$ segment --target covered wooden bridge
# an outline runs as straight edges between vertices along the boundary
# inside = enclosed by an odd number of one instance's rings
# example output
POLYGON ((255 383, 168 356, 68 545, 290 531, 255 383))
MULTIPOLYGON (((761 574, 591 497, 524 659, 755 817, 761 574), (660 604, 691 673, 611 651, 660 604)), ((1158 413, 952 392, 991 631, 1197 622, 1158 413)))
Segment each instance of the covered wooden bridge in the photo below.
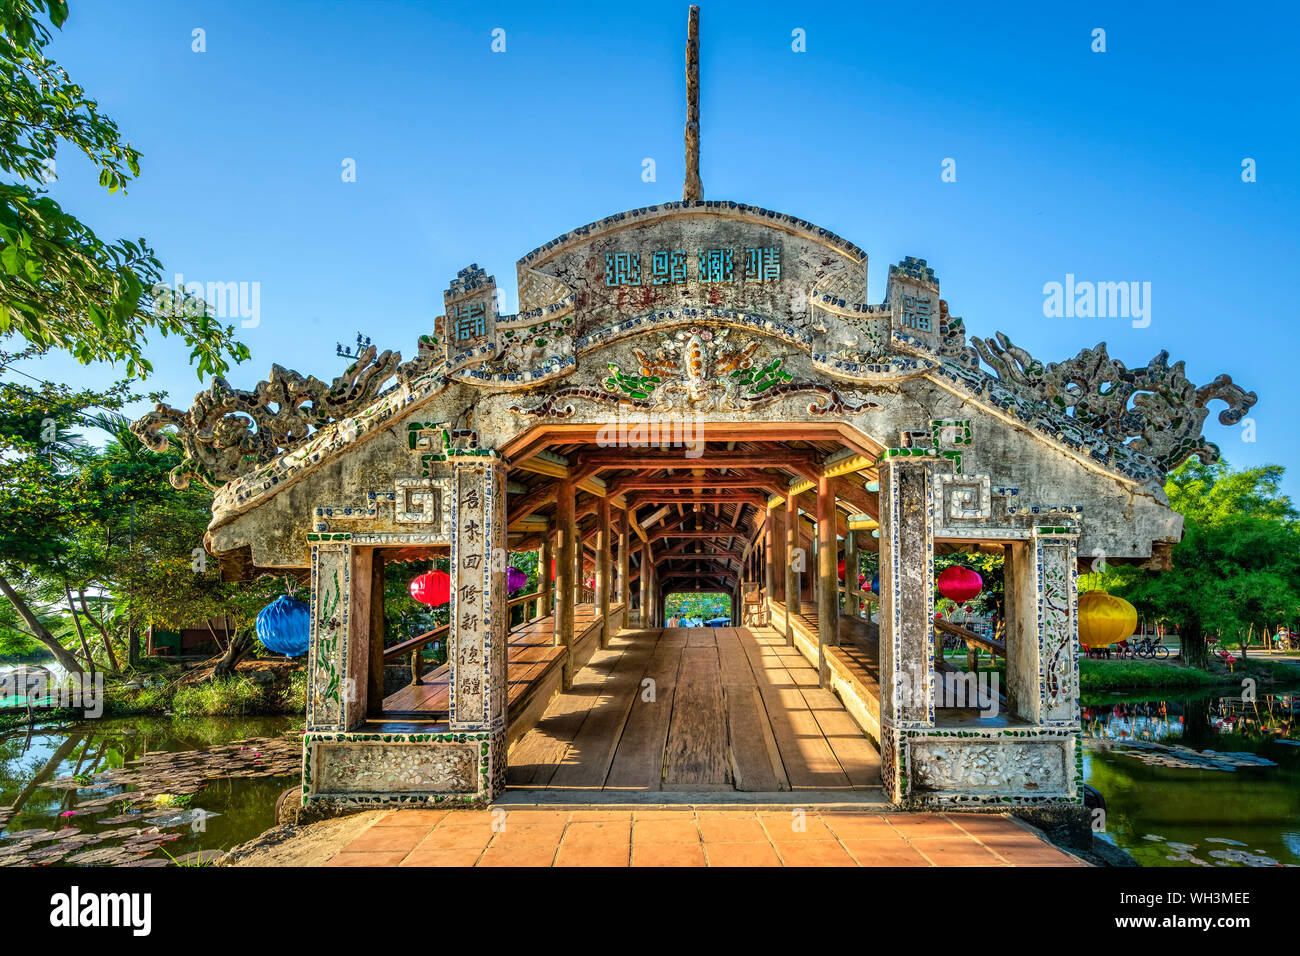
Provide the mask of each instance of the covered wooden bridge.
POLYGON ((340 806, 492 801, 506 789, 840 791, 874 788, 896 806, 992 807, 1079 804, 1081 793, 1076 570, 1098 558, 1162 567, 1182 525, 1163 494, 1164 474, 1193 454, 1212 462, 1219 451, 1201 432, 1210 404, 1221 401, 1220 423, 1236 424, 1256 400, 1224 375, 1198 388, 1165 353, 1131 369, 1098 345, 1062 362, 1041 362, 1003 336, 969 339, 926 260, 908 256, 889 266, 883 302, 868 302, 868 254, 831 230, 748 203, 704 201, 698 166, 698 43, 688 47, 687 180, 683 200, 619 212, 548 241, 517 261, 518 314, 499 314, 496 278, 472 264, 445 287, 443 312, 421 329, 387 329, 387 338, 415 341, 413 358, 369 347, 331 383, 274 366, 269 379, 245 391, 218 379, 185 411, 162 405, 132 427, 155 450, 177 441, 186 455, 172 481, 202 480, 216 491, 206 545, 230 577, 292 570, 311 577, 310 680, 303 771, 304 801, 325 810, 340 806), (954 672, 934 631, 934 557, 973 550, 1002 555, 1005 582, 1002 686, 972 687, 974 707, 947 694, 954 672), (388 633, 382 594, 394 564, 415 558, 446 560, 452 588, 447 628, 406 641, 388 633), (664 598, 676 591, 730 594, 733 628, 665 629, 664 598), (511 553, 538 550, 542 575, 536 594, 510 597, 505 583, 511 553), (838 561, 856 570, 862 549, 878 551, 879 595, 860 594, 854 572, 840 588, 838 561), (449 650, 445 667, 429 668, 419 651, 436 640, 449 650))

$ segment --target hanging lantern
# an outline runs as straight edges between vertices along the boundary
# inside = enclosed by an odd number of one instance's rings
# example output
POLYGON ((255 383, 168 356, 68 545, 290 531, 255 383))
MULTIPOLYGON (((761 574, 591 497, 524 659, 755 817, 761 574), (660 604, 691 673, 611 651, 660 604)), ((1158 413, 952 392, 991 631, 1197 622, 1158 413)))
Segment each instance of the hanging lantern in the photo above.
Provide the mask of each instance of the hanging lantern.
POLYGON ((550 572, 551 580, 555 580, 556 576, 556 563, 553 558, 550 563, 550 572))
POLYGON ((845 579, 846 563, 842 557, 838 562, 837 569, 838 578, 842 581, 845 579))
POLYGON ((411 581, 409 590, 413 599, 423 604, 433 607, 437 607, 447 604, 450 598, 450 576, 447 572, 439 570, 433 570, 422 573, 411 581))
POLYGON ((310 613, 308 605, 302 601, 286 595, 282 595, 259 612, 255 620, 255 628, 259 641, 270 651, 292 657, 300 657, 307 653, 309 645, 310 623, 310 613))
POLYGON ((877 573, 871 577, 870 589, 873 594, 879 595, 879 574, 877 573))
POLYGON ((1121 598, 1113 596, 1102 590, 1093 590, 1080 594, 1078 600, 1078 625, 1080 644, 1092 648, 1104 648, 1124 640, 1133 635, 1137 626, 1137 613, 1133 605, 1121 598))
POLYGON ((944 569, 938 577, 936 583, 939 593, 944 597, 959 605, 964 605, 978 595, 982 589, 983 582, 981 576, 971 569, 957 564, 944 569))
POLYGON ((507 586, 508 592, 512 593, 521 589, 527 584, 527 574, 512 566, 507 567, 507 586))
POLYGON ((584 580, 584 588, 588 590, 595 590, 595 577, 589 577, 584 580))

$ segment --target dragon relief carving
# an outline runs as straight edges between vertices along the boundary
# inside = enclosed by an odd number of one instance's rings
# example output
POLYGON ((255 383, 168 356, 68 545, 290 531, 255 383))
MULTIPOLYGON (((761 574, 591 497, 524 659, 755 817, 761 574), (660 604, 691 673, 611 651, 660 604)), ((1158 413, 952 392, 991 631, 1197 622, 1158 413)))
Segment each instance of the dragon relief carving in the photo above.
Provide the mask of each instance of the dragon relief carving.
POLYGON ((1109 356, 1104 342, 1063 362, 1043 364, 1000 332, 994 338, 972 339, 978 354, 1019 397, 1040 405, 1074 424, 1088 442, 1121 446, 1152 461, 1162 475, 1194 455, 1207 465, 1219 459, 1219 447, 1203 437, 1202 430, 1210 401, 1219 400, 1228 406, 1217 416, 1221 425, 1235 425, 1257 401, 1257 395, 1237 385, 1224 373, 1199 388, 1187 379, 1182 361, 1169 365, 1169 353, 1163 350, 1144 367, 1131 369, 1109 356))
POLYGON ((399 353, 368 346, 346 370, 330 383, 273 364, 269 380, 258 383, 252 391, 234 388, 222 377, 216 377, 208 388, 198 394, 187 412, 162 403, 131 425, 131 430, 151 451, 166 452, 172 440, 179 442, 186 460, 171 472, 170 481, 176 488, 186 488, 194 477, 213 490, 309 438, 318 429, 359 413, 372 404, 387 381, 395 375, 405 384, 436 366, 436 344, 421 339, 419 357, 403 366, 399 353))
POLYGON ((607 363, 610 373, 599 386, 572 386, 556 390, 535 406, 512 405, 511 412, 532 417, 564 418, 575 413, 570 399, 582 398, 597 403, 618 404, 649 411, 665 412, 678 406, 691 411, 738 411, 764 406, 795 394, 812 394, 820 397, 808 407, 809 414, 843 414, 881 407, 856 393, 847 394, 817 381, 795 381, 793 375, 782 368, 783 357, 758 360, 759 342, 731 343, 729 328, 716 329, 692 327, 673 334, 660 333, 658 346, 652 351, 633 347, 637 371, 628 371, 615 362, 607 363))

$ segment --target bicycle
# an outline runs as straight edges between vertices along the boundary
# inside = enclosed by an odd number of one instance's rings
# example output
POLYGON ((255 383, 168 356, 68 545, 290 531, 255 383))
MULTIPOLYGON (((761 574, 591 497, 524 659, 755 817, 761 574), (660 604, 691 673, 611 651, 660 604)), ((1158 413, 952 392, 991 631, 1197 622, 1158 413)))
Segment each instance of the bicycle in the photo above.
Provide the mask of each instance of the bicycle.
POLYGON ((1131 648, 1132 653, 1135 657, 1145 659, 1167 659, 1170 655, 1170 649, 1162 644, 1158 638, 1143 638, 1135 643, 1131 648))

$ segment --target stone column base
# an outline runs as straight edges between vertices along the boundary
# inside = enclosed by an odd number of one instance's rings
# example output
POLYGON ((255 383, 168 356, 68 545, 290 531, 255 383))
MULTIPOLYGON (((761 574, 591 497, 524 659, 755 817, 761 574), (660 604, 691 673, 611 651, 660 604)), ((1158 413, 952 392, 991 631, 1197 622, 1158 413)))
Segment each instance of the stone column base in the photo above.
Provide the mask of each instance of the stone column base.
POLYGON ((309 732, 304 736, 303 805, 330 804, 339 807, 486 805, 504 790, 506 767, 505 732, 474 732, 406 733, 372 732, 309 732))
POLYGON ((1082 803, 1082 750, 1079 733, 1071 729, 1001 727, 985 729, 906 729, 882 728, 882 774, 886 796, 899 806, 909 809, 958 809, 1003 808, 1082 803))

